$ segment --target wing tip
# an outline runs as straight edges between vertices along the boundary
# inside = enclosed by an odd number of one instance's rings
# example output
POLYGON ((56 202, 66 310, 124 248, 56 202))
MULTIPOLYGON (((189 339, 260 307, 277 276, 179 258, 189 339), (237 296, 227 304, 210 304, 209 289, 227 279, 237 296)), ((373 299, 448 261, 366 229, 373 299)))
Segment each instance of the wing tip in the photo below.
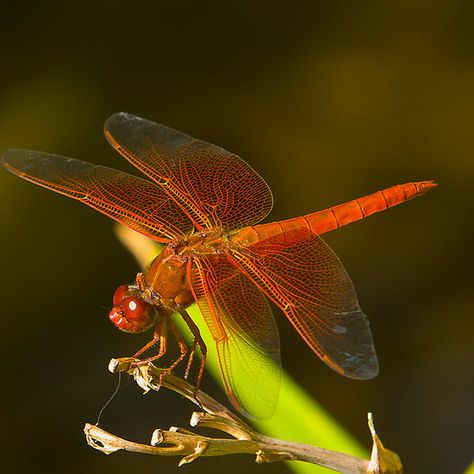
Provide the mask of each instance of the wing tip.
POLYGON ((136 120, 141 121, 145 119, 142 119, 142 118, 128 112, 123 111, 119 111, 111 115, 106 119, 105 123, 104 128, 111 124, 123 122, 138 121, 136 120))
POLYGON ((379 366, 378 359, 373 345, 368 352, 362 352, 355 354, 344 353, 344 358, 339 354, 337 363, 326 355, 322 356, 321 359, 331 368, 342 375, 351 379, 358 380, 370 380, 375 378, 379 373, 379 366))
POLYGON ((4 151, 1 155, 0 160, 2 165, 9 171, 15 174, 20 175, 25 166, 32 162, 32 158, 43 153, 38 151, 28 149, 12 148, 4 151))
POLYGON ((128 124, 133 121, 138 119, 141 120, 140 118, 134 115, 124 111, 120 111, 113 114, 107 118, 104 124, 103 129, 105 135, 107 139, 110 134, 111 129, 117 126, 123 126, 124 124, 128 124))
POLYGON ((375 378, 379 373, 379 365, 377 357, 374 353, 365 363, 360 365, 356 364, 346 368, 343 368, 343 375, 349 378, 357 380, 370 380, 375 378))

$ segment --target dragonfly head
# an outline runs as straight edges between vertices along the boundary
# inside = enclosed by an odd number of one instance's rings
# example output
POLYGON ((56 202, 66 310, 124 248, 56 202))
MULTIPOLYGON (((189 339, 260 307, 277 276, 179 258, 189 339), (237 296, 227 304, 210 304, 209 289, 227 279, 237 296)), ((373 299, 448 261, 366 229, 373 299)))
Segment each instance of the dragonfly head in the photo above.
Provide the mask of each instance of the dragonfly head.
POLYGON ((134 333, 139 333, 148 330, 155 322, 155 312, 152 306, 135 295, 129 292, 129 285, 121 285, 116 290, 113 297, 113 307, 109 314, 109 319, 113 322, 116 327, 125 332, 134 333))

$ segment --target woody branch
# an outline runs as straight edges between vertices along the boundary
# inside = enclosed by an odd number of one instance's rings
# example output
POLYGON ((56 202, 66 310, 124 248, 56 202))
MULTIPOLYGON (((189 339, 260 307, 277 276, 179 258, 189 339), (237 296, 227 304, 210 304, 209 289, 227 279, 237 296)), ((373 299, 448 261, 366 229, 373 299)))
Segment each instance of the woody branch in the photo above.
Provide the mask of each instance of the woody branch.
POLYGON ((126 372, 133 376, 140 387, 147 391, 152 390, 156 391, 163 387, 172 390, 188 399, 200 407, 203 411, 193 413, 190 422, 191 427, 201 427, 212 428, 232 436, 233 438, 207 437, 182 428, 172 427, 168 430, 157 429, 153 432, 150 445, 137 443, 123 439, 94 425, 86 424, 84 429, 88 443, 93 447, 107 454, 121 450, 147 454, 171 456, 182 456, 179 466, 189 463, 202 456, 218 456, 232 454, 253 454, 257 463, 291 460, 298 460, 319 465, 341 473, 350 474, 377 472, 398 472, 394 470, 381 470, 380 458, 384 458, 386 454, 397 455, 383 448, 369 420, 374 444, 371 461, 351 455, 304 444, 279 440, 260 434, 221 404, 208 395, 200 391, 196 400, 193 395, 194 387, 182 379, 171 374, 160 377, 163 370, 151 364, 131 367, 134 358, 112 359, 108 369, 114 373, 126 372))

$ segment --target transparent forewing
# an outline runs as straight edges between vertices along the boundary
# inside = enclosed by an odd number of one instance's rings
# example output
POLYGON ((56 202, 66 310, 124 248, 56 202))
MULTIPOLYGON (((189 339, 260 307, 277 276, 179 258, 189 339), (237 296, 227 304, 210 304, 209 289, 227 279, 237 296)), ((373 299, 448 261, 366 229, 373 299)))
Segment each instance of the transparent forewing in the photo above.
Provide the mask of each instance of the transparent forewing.
POLYGON ((308 228, 283 233, 257 243, 247 248, 235 249, 232 254, 240 267, 283 311, 305 341, 316 354, 332 368, 348 377, 359 379, 373 378, 378 372, 378 363, 368 322, 358 303, 355 291, 350 278, 338 258, 319 236, 312 236, 308 228))
POLYGON ((199 230, 206 227, 221 226, 228 229, 232 229, 255 224, 263 219, 271 210, 273 201, 271 191, 263 179, 241 158, 217 146, 198 140, 168 127, 125 113, 119 113, 110 117, 105 124, 105 135, 112 146, 134 165, 163 188, 184 209, 199 230))
POLYGON ((278 331, 268 301, 258 288, 223 256, 199 257, 195 262, 191 278, 193 292, 205 320, 216 343, 220 367, 226 391, 234 406, 250 417, 269 418, 275 410, 279 391, 281 369, 278 331))
POLYGON ((28 150, 8 150, 2 157, 3 163, 7 169, 22 178, 82 202, 125 225, 158 241, 165 242, 192 229, 192 224, 176 203, 159 187, 150 182, 123 172, 82 161, 57 155, 28 150))

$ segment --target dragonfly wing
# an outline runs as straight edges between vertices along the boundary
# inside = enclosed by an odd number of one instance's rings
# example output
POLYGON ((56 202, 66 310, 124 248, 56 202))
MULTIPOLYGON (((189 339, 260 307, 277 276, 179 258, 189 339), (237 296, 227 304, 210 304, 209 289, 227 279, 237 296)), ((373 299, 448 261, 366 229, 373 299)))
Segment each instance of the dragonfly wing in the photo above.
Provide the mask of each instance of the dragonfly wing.
POLYGON ((220 368, 227 394, 235 407, 250 417, 269 418, 275 410, 279 391, 281 371, 279 337, 277 327, 268 302, 259 289, 223 256, 213 257, 201 257, 195 260, 195 267, 192 271, 191 282, 192 290, 205 320, 216 343, 220 368))
POLYGON ((125 113, 118 113, 110 117, 105 124, 105 135, 114 148, 135 166, 164 189, 183 209, 190 217, 199 230, 205 227, 221 226, 228 229, 239 228, 255 224, 261 220, 270 212, 273 202, 272 194, 267 184, 244 160, 220 147, 198 140, 168 127, 125 113))
POLYGON ((358 303, 356 294, 351 280, 337 256, 319 236, 311 235, 310 229, 300 229, 286 232, 256 243, 250 247, 234 250, 232 254, 240 267, 282 310, 307 344, 330 367, 346 376, 357 379, 370 379, 378 374, 378 363, 368 322, 358 303))
POLYGON ((3 164, 11 172, 27 180, 82 202, 125 225, 158 241, 165 242, 192 229, 192 224, 176 203, 159 187, 148 181, 120 171, 57 155, 35 151, 18 149, 6 151, 2 157, 3 164))

